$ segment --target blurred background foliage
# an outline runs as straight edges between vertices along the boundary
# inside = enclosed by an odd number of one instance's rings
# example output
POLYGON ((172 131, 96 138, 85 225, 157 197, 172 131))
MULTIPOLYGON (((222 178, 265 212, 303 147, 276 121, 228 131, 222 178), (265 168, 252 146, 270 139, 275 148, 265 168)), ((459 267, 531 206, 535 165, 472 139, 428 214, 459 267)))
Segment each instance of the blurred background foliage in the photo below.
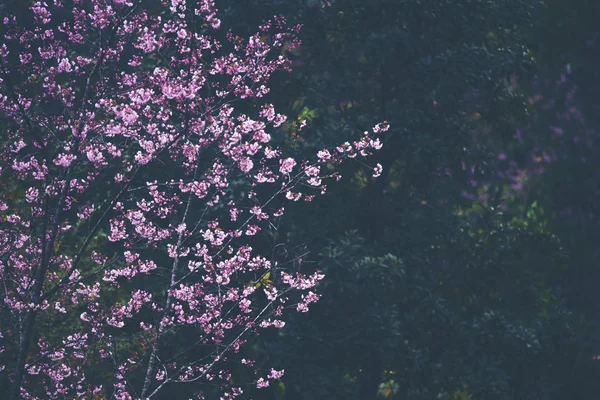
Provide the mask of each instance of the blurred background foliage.
POLYGON ((292 121, 286 125, 283 145, 312 154, 320 147, 355 137, 382 119, 392 124, 377 160, 385 166, 381 177, 372 180, 369 168, 357 164, 346 166, 344 178, 321 201, 298 206, 277 233, 278 240, 307 268, 324 269, 328 278, 318 289, 324 298, 307 313, 294 315, 279 336, 257 338, 253 348, 287 371, 284 379, 270 392, 250 392, 253 398, 270 399, 596 399, 598 395, 600 318, 598 291, 600 162, 597 152, 598 131, 600 32, 597 22, 600 6, 596 1, 467 0, 329 0, 254 0, 222 6, 227 22, 242 32, 276 12, 304 25, 293 73, 280 77, 269 96, 292 121), (300 131, 294 118, 307 119, 308 125, 300 131))

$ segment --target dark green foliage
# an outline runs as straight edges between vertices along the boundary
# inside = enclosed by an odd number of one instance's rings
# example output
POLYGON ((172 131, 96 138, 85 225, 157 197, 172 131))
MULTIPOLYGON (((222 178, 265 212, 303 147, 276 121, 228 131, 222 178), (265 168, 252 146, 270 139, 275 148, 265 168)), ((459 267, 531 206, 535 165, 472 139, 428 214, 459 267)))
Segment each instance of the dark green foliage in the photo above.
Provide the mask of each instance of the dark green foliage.
POLYGON ((494 216, 485 229, 475 232, 465 228, 456 228, 451 239, 434 240, 429 249, 413 249, 413 254, 402 260, 393 255, 368 256, 374 252, 355 231, 324 249, 322 260, 328 279, 320 288, 325 297, 308 315, 294 318, 281 341, 281 350, 288 375, 286 381, 290 398, 307 399, 320 397, 357 399, 374 398, 380 383, 394 381, 394 389, 388 398, 411 399, 451 398, 459 392, 469 393, 471 399, 528 399, 551 398, 568 385, 570 377, 563 376, 566 363, 573 362, 576 346, 572 317, 556 294, 556 288, 565 272, 566 261, 556 239, 530 220, 506 223, 504 216, 494 216))
POLYGON ((324 268, 328 278, 319 289, 324 298, 307 314, 290 319, 282 336, 257 343, 286 373, 283 385, 269 395, 258 391, 256 397, 284 399, 373 399, 377 396, 398 399, 596 399, 594 379, 595 331, 591 312, 583 312, 597 282, 585 278, 591 264, 595 234, 584 241, 579 221, 592 229, 590 214, 567 222, 555 219, 558 201, 566 208, 591 199, 584 191, 597 181, 593 163, 582 169, 580 154, 564 146, 572 161, 553 164, 544 175, 531 178, 516 193, 508 181, 495 179, 511 160, 531 166, 531 150, 546 142, 540 129, 545 114, 565 112, 564 103, 544 112, 527 101, 541 87, 535 83, 549 75, 556 79, 564 63, 572 59, 589 72, 593 56, 584 54, 580 39, 591 34, 594 5, 585 1, 575 7, 558 2, 460 0, 456 1, 251 1, 249 7, 230 6, 230 19, 260 19, 280 12, 304 24, 301 47, 293 74, 283 77, 271 94, 277 101, 288 100, 288 115, 309 121, 308 127, 298 132, 294 124, 287 124, 288 144, 301 151, 313 152, 321 146, 356 136, 380 119, 392 124, 378 159, 385 167, 383 176, 374 181, 368 168, 357 165, 345 167, 345 179, 320 202, 295 210, 293 219, 279 229, 279 239, 306 246, 312 253, 303 259, 308 268, 324 268), (557 47, 565 57, 552 59, 556 35, 565 37, 557 47), (521 141, 514 139, 517 128, 530 133, 532 124, 538 129, 521 141), (465 197, 465 192, 480 192, 479 202, 465 197), (500 152, 508 152, 506 165, 495 160, 500 152), (479 182, 493 182, 492 186, 480 187, 479 182))

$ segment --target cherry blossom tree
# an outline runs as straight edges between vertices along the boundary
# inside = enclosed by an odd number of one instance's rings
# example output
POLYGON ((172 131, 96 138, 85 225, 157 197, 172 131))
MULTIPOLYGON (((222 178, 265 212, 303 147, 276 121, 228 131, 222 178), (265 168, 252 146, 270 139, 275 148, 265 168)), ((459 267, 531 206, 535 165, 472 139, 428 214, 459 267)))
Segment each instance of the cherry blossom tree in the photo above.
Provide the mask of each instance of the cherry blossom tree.
MULTIPOLYGON (((388 127, 380 123, 356 141, 320 151, 311 159, 301 159, 276 147, 273 136, 287 119, 265 100, 273 72, 291 69, 290 53, 298 44, 299 26, 289 26, 281 15, 265 22, 252 37, 242 38, 223 31, 214 1, 68 0, 35 1, 26 13, 2 16, 3 33, 0 45, 0 114, 3 118, 0 184, 0 376, 10 387, 10 399, 84 398, 150 399, 174 384, 211 382, 224 399, 238 397, 244 389, 232 380, 231 364, 247 366, 259 388, 284 375, 282 370, 258 367, 256 361, 240 357, 247 336, 283 327, 285 310, 304 312, 320 297, 314 286, 324 277, 318 270, 303 273, 258 252, 252 245, 282 217, 286 206, 325 193, 327 182, 341 178, 334 167, 345 159, 363 158, 382 146, 377 135, 388 127)), ((374 176, 382 173, 380 164, 373 168, 374 176)))

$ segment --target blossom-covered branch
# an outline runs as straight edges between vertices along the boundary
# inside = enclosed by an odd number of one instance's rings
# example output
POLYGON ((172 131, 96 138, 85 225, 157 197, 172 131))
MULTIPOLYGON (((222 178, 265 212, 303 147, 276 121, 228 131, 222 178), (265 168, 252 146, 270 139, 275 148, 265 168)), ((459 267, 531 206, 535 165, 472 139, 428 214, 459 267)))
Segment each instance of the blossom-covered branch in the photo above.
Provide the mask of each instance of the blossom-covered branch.
MULTIPOLYGON (((339 178, 333 168, 347 158, 366 157, 382 145, 376 136, 388 128, 381 124, 354 142, 319 151, 313 159, 300 160, 275 147, 272 136, 287 119, 264 100, 272 73, 290 68, 289 51, 298 45, 299 26, 289 26, 284 17, 276 16, 246 40, 220 30, 221 24, 213 1, 59 0, 35 3, 28 14, 3 16, 3 38, 0 47, 0 111, 7 122, 3 128, 0 179, 5 189, 0 196, 0 298, 0 367, 12 382, 11 399, 57 398, 105 395, 120 399, 151 398, 168 383, 218 381, 225 399, 242 394, 242 388, 232 386, 226 362, 236 356, 249 333, 283 325, 282 313, 290 303, 302 313, 319 297, 313 288, 324 275, 318 272, 303 274, 279 266, 253 249, 254 237, 283 215, 286 201, 310 200, 326 191, 326 181, 339 178), (69 322, 56 331, 35 329, 58 321, 69 322), (112 371, 110 378, 94 376, 97 367, 112 371), (166 362, 168 353, 179 354, 166 362)), ((256 384, 263 387, 283 374, 273 369, 266 377, 257 377, 256 384)), ((250 362, 240 362, 258 375, 262 372, 250 362)))

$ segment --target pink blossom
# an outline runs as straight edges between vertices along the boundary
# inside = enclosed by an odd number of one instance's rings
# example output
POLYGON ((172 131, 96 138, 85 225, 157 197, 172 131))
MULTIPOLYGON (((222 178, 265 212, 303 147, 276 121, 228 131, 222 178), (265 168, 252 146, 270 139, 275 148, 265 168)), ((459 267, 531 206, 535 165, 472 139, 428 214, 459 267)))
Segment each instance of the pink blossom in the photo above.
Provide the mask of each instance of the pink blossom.
POLYGON ((129 107, 125 107, 122 112, 121 115, 123 121, 126 125, 130 125, 134 124, 137 120, 139 116, 138 115, 134 110, 129 107))
POLYGON ((373 172, 373 177, 377 177, 380 176, 383 170, 383 167, 379 163, 374 167, 373 172))
POLYGON ((57 70, 59 72, 70 72, 72 71, 72 67, 68 59, 64 58, 59 62, 57 70))
POLYGON ((280 161, 280 172, 285 175, 289 175, 292 171, 295 165, 296 165, 296 161, 292 158, 287 158, 285 159, 280 161))
POLYGON ((269 381, 264 379, 265 378, 259 378, 256 382, 256 387, 258 388, 262 388, 269 387, 269 381))
POLYGON ((325 149, 320 151, 317 154, 318 157, 322 162, 327 161, 331 158, 331 155, 328 150, 325 149))
POLYGON ((279 379, 284 375, 284 371, 283 369, 279 371, 276 370, 272 368, 271 369, 268 376, 269 379, 279 379))
POLYGON ((243 157, 240 161, 240 168, 243 172, 247 173, 248 172, 252 169, 254 164, 253 164, 252 160, 248 157, 243 157))
POLYGON ((62 153, 58 155, 54 161, 54 164, 64 167, 69 167, 73 161, 77 159, 77 155, 62 153))
POLYGON ((37 201, 38 199, 39 194, 39 190, 36 188, 28 188, 26 192, 26 201, 29 203, 33 203, 37 201))
POLYGON ((305 168, 305 174, 310 177, 314 177, 319 175, 320 169, 320 167, 318 166, 309 166, 305 168))
POLYGON ((92 148, 86 152, 86 155, 89 161, 96 165, 105 165, 106 161, 104 156, 98 149, 92 148))

